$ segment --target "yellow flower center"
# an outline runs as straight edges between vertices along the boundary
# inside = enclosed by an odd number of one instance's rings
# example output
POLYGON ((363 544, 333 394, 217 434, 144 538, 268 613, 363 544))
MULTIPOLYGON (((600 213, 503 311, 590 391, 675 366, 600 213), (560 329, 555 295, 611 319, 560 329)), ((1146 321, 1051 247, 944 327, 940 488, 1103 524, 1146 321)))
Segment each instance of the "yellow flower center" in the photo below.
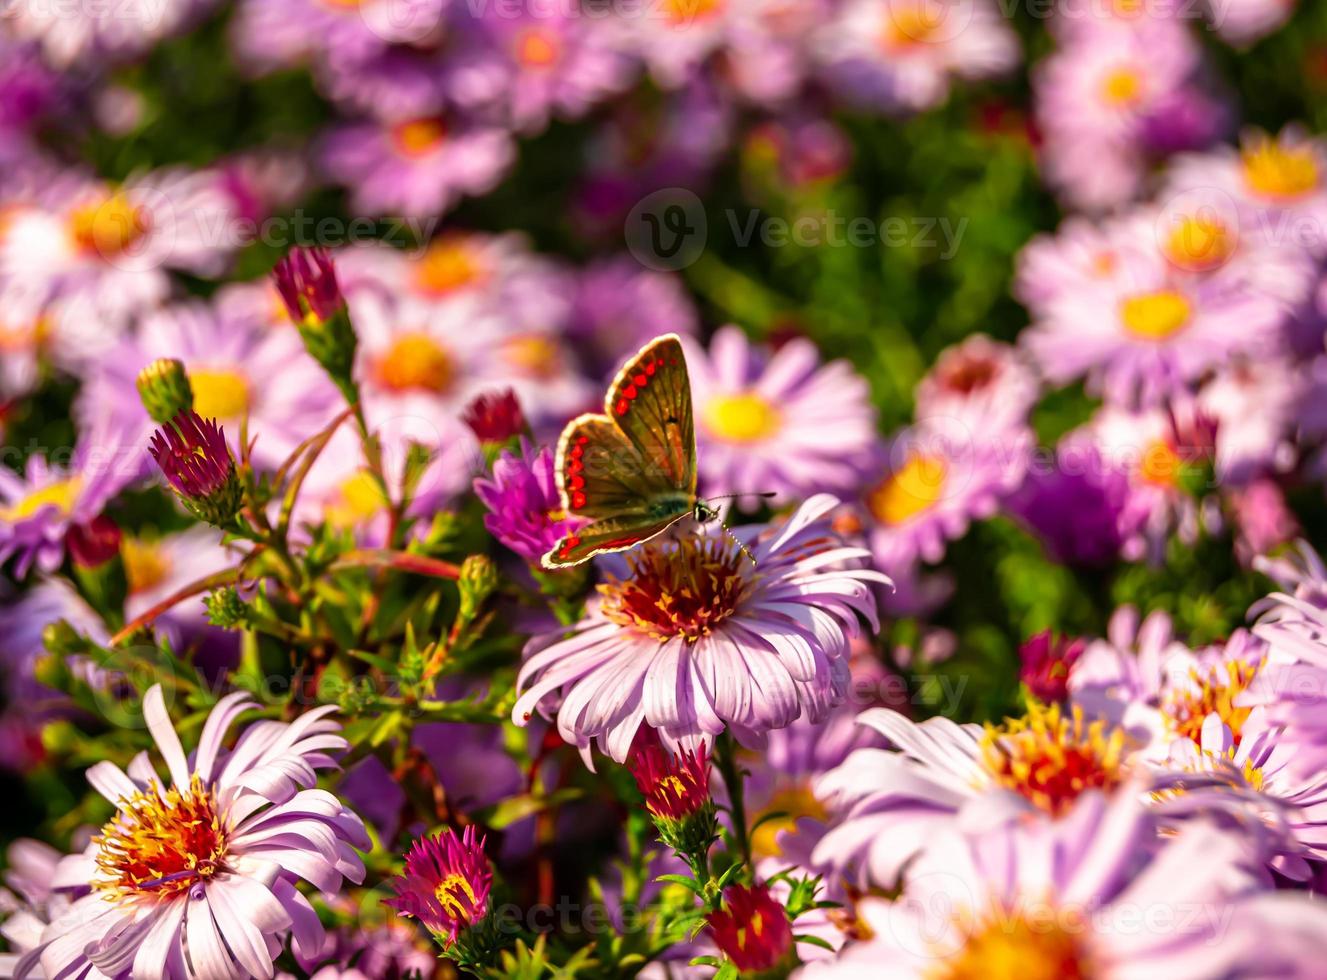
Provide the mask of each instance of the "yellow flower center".
POLYGON ((1108 73, 1101 81, 1101 98, 1109 105, 1119 108, 1126 108, 1134 105, 1141 99, 1143 92, 1142 79, 1138 71, 1131 67, 1120 67, 1108 73))
POLYGON ((419 157, 430 153, 442 144, 447 135, 447 128, 440 118, 423 118, 396 124, 392 130, 393 143, 400 154, 406 157, 419 157))
POLYGON ((455 379, 455 365, 449 352, 430 336, 420 333, 408 333, 399 337, 377 363, 378 378, 384 386, 395 391, 421 390, 441 394, 448 390, 455 379))
POLYGON ((435 895, 444 913, 456 922, 469 923, 470 911, 477 903, 477 898, 472 886, 466 878, 460 874, 452 873, 442 880, 435 890, 435 895))
POLYGON ((968 935, 962 949, 927 973, 928 980, 1087 980, 1095 974, 1079 936, 1087 929, 1081 915, 1055 909, 1047 904, 1045 916, 1039 914, 1033 922, 1027 916, 997 908, 967 928, 968 935))
POLYGON ((724 0, 662 0, 662 8, 672 26, 684 26, 694 22, 710 19, 718 15, 724 6, 724 0))
POLYGON ((6 507, 0 507, 0 519, 12 524, 33 517, 44 509, 53 507, 62 517, 71 514, 82 488, 82 478, 75 476, 46 485, 34 491, 13 505, 6 507))
POLYGON ((39 351, 50 335, 50 323, 49 318, 42 316, 30 322, 13 326, 0 322, 0 351, 15 354, 39 351))
POLYGON ((363 468, 342 482, 332 500, 325 505, 325 516, 329 523, 338 528, 354 527, 372 519, 385 509, 388 502, 378 481, 369 470, 363 468))
POLYGON ((1125 746, 1125 734, 1119 729, 1108 730, 1103 720, 1085 724, 1080 707, 1075 707, 1069 717, 1063 716, 1058 705, 1047 707, 1034 703, 1022 719, 1007 719, 1003 727, 988 726, 982 744, 983 761, 997 784, 1018 794, 1046 813, 1057 816, 1066 812, 1084 792, 1095 789, 1111 790, 1123 780, 1122 758, 1125 746))
POLYGON ((868 496, 866 504, 878 522, 889 526, 898 526, 931 509, 943 498, 948 471, 947 462, 936 456, 913 453, 903 465, 878 485, 868 496))
POLYGON ((520 33, 516 47, 516 58, 524 66, 534 68, 547 68, 557 63, 561 56, 561 42, 554 32, 537 28, 531 28, 520 33))
POLYGON ((765 814, 783 814, 765 820, 751 833, 751 845, 754 855, 761 857, 780 857, 782 853, 778 838, 783 831, 794 831, 798 820, 806 817, 824 821, 829 815, 823 804, 812 792, 809 780, 804 780, 794 785, 785 787, 774 793, 764 811, 765 814))
POLYGON ((1232 255, 1236 246, 1235 238, 1227 224, 1219 218, 1205 215, 1185 215, 1165 242, 1164 251, 1169 260, 1185 270, 1199 272, 1211 270, 1224 264, 1232 255))
POLYGON ((108 258, 122 253, 137 241, 151 226, 147 215, 133 205, 122 192, 116 192, 104 200, 75 209, 70 216, 70 232, 77 246, 86 253, 95 253, 108 258))
POLYGON ((167 578, 171 571, 171 562, 156 543, 126 536, 121 543, 121 552, 128 588, 132 595, 155 587, 167 578))
POLYGON ((561 365, 561 355, 557 344, 549 336, 538 334, 530 334, 512 338, 504 342, 502 348, 503 355, 509 364, 520 373, 528 377, 548 379, 558 376, 561 365))
POLYGON ((433 242, 415 265, 414 280, 418 290, 427 295, 437 297, 446 295, 464 287, 476 284, 484 276, 484 270, 464 236, 448 236, 433 242))
POLYGON ((1284 201, 1302 197, 1318 187, 1321 175, 1310 145, 1290 147, 1264 137, 1244 150, 1242 156, 1245 181, 1254 192, 1268 198, 1284 201))
POLYGON ((1158 341, 1165 340, 1183 329, 1189 324, 1192 314, 1191 304, 1185 296, 1173 290, 1162 290, 1126 298, 1120 306, 1120 316, 1123 327, 1130 334, 1140 339, 1158 341))
POLYGON ((1162 710, 1168 725, 1174 733, 1200 743, 1203 722, 1209 714, 1215 713, 1230 729, 1236 741, 1241 737, 1243 727, 1252 711, 1251 707, 1236 706, 1233 701, 1251 685, 1258 669, 1258 664, 1237 660, 1232 660, 1202 668, 1194 668, 1190 675, 1193 685, 1193 690, 1173 690, 1163 700, 1162 710))
POLYGON ((736 394, 715 396, 704 408, 703 416, 707 429, 717 438, 731 443, 747 444, 765 440, 779 431, 782 423, 781 412, 765 398, 753 392, 745 392, 736 394))
POLYGON ((202 418, 215 419, 236 419, 244 415, 250 408, 250 382, 239 370, 222 368, 191 368, 187 369, 194 398, 194 409, 202 418))
POLYGON ((931 4, 926 2, 903 4, 895 2, 887 5, 881 30, 880 44, 887 52, 918 45, 927 42, 944 22, 945 13, 943 4, 931 4))
POLYGON ((226 871, 227 829, 217 813, 215 800, 196 775, 187 790, 173 788, 163 794, 155 783, 119 804, 120 810, 92 841, 97 845, 96 863, 100 872, 93 878, 93 886, 120 901, 157 902, 177 897, 196 882, 226 871))
POLYGON ((625 580, 611 579, 597 588, 604 598, 600 610, 608 620, 663 642, 679 637, 694 643, 736 613, 750 593, 754 580, 746 577, 746 558, 725 540, 686 534, 673 544, 650 543, 627 556, 630 574, 625 580))

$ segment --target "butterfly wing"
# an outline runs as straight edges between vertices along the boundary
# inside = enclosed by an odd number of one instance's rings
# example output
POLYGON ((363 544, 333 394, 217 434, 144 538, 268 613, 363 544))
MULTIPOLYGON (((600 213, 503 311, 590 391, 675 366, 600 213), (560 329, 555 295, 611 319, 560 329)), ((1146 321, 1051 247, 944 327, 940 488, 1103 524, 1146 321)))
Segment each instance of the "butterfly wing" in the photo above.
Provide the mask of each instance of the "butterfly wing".
POLYGON ((668 334, 654 339, 623 367, 610 386, 605 401, 605 415, 615 423, 641 456, 657 471, 657 486, 688 495, 694 502, 697 485, 696 455, 691 387, 683 349, 677 334, 668 334))
POLYGON ((586 414, 571 421, 562 432, 556 459, 557 482, 564 508, 569 515, 590 519, 590 524, 567 536, 542 559, 549 568, 578 564, 600 553, 625 550, 656 535, 692 511, 695 502, 696 476, 694 433, 689 377, 681 345, 676 335, 665 335, 646 345, 618 374, 607 393, 604 415, 586 414))

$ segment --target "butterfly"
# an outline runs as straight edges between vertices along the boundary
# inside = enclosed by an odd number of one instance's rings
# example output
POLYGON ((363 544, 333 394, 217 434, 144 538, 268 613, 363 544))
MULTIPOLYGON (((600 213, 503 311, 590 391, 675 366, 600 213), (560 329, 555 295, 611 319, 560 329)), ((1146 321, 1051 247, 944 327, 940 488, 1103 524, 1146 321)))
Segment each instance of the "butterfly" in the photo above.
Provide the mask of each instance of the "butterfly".
POLYGON ((565 513, 590 522, 568 533, 541 560, 545 568, 554 569, 578 565, 600 554, 625 551, 660 534, 688 515, 701 523, 716 519, 719 513, 697 495, 697 463, 690 378, 679 336, 667 333, 647 343, 618 373, 606 393, 603 414, 584 414, 568 422, 559 440, 556 457, 556 480, 565 513))

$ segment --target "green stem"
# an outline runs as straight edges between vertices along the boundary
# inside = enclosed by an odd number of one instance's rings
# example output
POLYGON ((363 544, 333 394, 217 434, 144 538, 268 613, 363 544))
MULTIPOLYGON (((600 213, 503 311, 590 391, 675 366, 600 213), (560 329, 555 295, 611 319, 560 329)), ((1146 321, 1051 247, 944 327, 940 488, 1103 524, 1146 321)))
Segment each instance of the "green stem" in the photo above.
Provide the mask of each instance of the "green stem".
POLYGON ((735 742, 730 733, 726 732, 715 741, 715 763, 721 774, 728 792, 731 821, 741 855, 749 875, 753 866, 751 849, 747 826, 744 797, 744 785, 742 775, 737 763, 735 742))

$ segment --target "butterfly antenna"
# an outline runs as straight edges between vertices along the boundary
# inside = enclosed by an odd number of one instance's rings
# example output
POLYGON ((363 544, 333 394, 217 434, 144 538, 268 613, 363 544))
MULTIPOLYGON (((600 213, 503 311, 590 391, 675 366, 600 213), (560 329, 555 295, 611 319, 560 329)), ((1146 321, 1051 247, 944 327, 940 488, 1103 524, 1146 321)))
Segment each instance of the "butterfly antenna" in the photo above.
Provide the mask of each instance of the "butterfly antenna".
POLYGON ((734 543, 742 554, 750 560, 754 567, 757 563, 756 559, 753 554, 749 549, 728 526, 725 522, 720 522, 720 526, 729 539, 734 543))
POLYGON ((708 497, 707 500, 718 500, 737 499, 747 497, 756 497, 764 499, 771 499, 778 495, 776 491, 766 491, 764 492, 753 492, 733 493, 708 497))

